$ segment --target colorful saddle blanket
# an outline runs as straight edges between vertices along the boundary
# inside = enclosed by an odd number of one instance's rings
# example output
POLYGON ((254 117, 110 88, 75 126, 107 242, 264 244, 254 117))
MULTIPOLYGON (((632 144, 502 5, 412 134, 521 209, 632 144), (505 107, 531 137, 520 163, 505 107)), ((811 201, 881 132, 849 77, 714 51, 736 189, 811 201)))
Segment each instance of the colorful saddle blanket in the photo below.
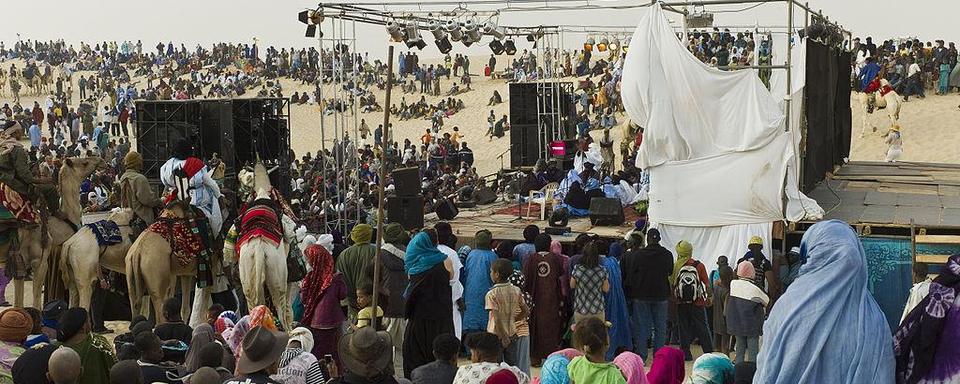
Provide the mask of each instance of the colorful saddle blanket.
POLYGON ((258 204, 252 206, 245 211, 241 220, 240 231, 240 235, 236 243, 237 255, 245 242, 258 237, 268 240, 276 247, 280 244, 282 237, 282 228, 277 214, 274 208, 269 205, 263 204, 258 204))
POLYGON ((194 257, 200 253, 203 248, 203 243, 198 226, 194 222, 186 220, 165 218, 161 217, 158 221, 150 225, 147 230, 158 234, 170 241, 179 265, 185 266, 194 261, 194 257))
POLYGON ((30 224, 35 224, 39 223, 39 216, 38 212, 34 207, 30 200, 24 198, 17 192, 5 184, 0 182, 0 205, 8 211, 18 221, 30 224))
POLYGON ((97 240, 99 246, 107 246, 120 243, 123 241, 119 226, 115 222, 107 220, 102 220, 86 225, 92 230, 97 240))

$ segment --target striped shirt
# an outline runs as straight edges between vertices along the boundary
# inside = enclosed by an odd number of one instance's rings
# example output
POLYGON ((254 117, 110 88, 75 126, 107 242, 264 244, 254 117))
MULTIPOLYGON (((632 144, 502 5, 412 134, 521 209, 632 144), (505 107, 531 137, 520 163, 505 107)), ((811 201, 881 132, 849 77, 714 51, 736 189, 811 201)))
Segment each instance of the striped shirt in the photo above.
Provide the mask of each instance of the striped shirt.
POLYGON ((318 359, 308 351, 306 351, 301 348, 286 348, 281 355, 278 372, 272 378, 285 384, 322 384, 327 382, 319 363, 318 359))

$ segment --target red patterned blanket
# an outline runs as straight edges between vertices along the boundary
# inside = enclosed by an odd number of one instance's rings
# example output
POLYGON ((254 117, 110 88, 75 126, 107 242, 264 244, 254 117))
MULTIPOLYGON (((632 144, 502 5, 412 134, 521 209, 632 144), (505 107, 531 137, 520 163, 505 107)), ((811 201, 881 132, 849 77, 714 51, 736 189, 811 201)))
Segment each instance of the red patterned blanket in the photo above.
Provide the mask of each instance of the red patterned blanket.
POLYGON ((236 243, 236 251, 239 256, 242 245, 249 240, 260 237, 270 241, 274 246, 278 246, 282 238, 282 228, 276 212, 272 207, 265 205, 254 205, 245 211, 241 220, 240 231, 240 236, 236 243))
POLYGON ((160 235, 169 241, 172 239, 171 245, 174 249, 174 254, 177 259, 180 266, 185 266, 193 262, 195 257, 200 253, 203 248, 203 242, 199 233, 199 229, 192 225, 190 221, 179 219, 161 217, 158 221, 150 225, 146 230, 156 233, 160 235))

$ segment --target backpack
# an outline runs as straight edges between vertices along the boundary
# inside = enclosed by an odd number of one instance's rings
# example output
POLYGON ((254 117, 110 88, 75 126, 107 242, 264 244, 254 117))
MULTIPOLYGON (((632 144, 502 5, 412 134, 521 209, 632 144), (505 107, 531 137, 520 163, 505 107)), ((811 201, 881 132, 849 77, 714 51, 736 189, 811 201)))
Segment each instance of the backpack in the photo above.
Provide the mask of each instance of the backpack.
POLYGON ((700 278, 697 267, 701 262, 694 260, 693 264, 681 267, 677 275, 675 289, 674 293, 679 303, 692 303, 698 300, 706 300, 706 287, 700 278))

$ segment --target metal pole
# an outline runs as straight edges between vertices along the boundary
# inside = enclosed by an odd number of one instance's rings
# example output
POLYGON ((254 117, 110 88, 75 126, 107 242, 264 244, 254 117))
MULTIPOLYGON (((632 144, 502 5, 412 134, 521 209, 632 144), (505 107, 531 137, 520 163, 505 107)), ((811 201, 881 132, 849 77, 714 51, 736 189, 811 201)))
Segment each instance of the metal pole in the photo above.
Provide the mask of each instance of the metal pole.
MULTIPOLYGON (((788 35, 787 45, 786 70, 786 94, 784 100, 786 101, 785 122, 785 132, 790 131, 792 88, 792 44, 791 44, 794 34, 792 33, 788 35)), ((793 27, 794 12, 793 11, 793 0, 787 1, 788 14, 787 12, 787 18, 788 30, 792 31, 793 27)))
POLYGON ((665 7, 670 6, 674 7, 679 6, 701 6, 724 5, 745 4, 766 3, 785 2, 789 2, 792 0, 713 0, 711 1, 685 1, 663 2, 658 2, 665 7))
POLYGON ((387 83, 384 108, 384 112, 383 135, 381 139, 381 162, 379 172, 378 190, 379 194, 378 203, 377 230, 377 245, 374 268, 372 307, 374 312, 371 322, 373 329, 378 329, 378 324, 376 310, 378 305, 378 301, 381 270, 380 261, 383 243, 384 201, 387 158, 386 151, 390 117, 391 94, 393 83, 393 65, 394 45, 388 46, 388 55, 387 59, 388 65, 387 83))

